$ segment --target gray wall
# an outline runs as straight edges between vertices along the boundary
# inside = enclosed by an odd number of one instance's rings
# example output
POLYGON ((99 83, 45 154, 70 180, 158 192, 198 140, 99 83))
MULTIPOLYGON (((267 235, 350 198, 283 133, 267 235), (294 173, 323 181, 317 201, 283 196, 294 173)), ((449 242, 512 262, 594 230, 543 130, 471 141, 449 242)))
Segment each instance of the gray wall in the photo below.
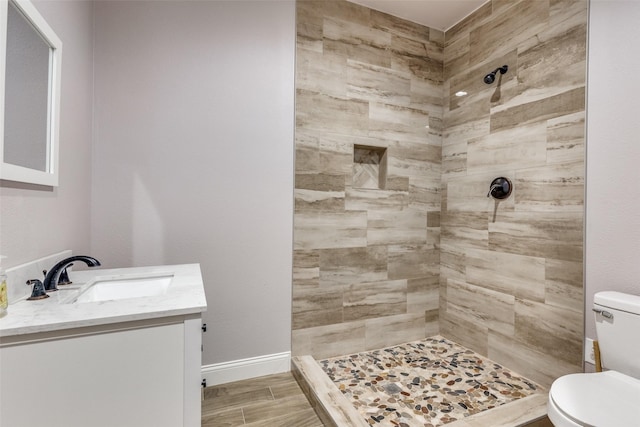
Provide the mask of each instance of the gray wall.
POLYGON ((92 252, 108 267, 200 262, 209 306, 204 318, 210 329, 204 336, 203 365, 289 351, 291 324, 291 273, 292 251, 295 3, 291 2, 96 2, 95 6, 95 121, 92 206, 92 252))
POLYGON ((2 267, 11 267, 70 248, 76 253, 87 252, 89 248, 90 234, 91 150, 92 131, 93 53, 93 6, 91 2, 48 1, 33 1, 36 7, 63 42, 62 81, 60 125, 60 164, 59 187, 55 188, 13 183, 0 181, 0 254, 8 256, 2 267))
POLYGON ((595 325, 591 310, 594 293, 605 290, 614 290, 640 295, 640 145, 637 140, 640 133, 640 122, 637 117, 640 110, 640 99, 637 95, 640 86, 637 75, 640 68, 640 59, 636 53, 640 50, 637 25, 640 20, 640 3, 631 1, 610 2, 592 1, 590 7, 588 93, 586 222, 586 256, 585 269, 586 337, 595 338, 595 325))

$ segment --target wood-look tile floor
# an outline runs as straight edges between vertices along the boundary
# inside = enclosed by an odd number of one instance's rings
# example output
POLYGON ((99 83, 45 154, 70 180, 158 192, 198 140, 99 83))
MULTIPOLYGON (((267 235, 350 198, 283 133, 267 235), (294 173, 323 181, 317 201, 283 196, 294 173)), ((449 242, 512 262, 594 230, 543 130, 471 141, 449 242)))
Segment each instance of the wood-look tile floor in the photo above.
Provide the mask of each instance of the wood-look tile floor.
POLYGON ((205 388, 202 404, 202 427, 231 427, 235 426, 272 427, 323 427, 323 423, 319 419, 300 388, 291 373, 279 374, 229 383, 205 388))

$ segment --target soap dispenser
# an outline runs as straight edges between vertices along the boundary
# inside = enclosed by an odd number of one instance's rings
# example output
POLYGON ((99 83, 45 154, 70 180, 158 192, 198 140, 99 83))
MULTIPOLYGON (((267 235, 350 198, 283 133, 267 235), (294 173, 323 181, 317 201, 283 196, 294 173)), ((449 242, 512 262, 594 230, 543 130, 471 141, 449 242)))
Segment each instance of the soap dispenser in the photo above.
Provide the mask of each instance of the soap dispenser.
POLYGON ((7 276, 2 268, 1 261, 6 256, 0 256, 0 318, 4 317, 7 313, 8 305, 7 276))

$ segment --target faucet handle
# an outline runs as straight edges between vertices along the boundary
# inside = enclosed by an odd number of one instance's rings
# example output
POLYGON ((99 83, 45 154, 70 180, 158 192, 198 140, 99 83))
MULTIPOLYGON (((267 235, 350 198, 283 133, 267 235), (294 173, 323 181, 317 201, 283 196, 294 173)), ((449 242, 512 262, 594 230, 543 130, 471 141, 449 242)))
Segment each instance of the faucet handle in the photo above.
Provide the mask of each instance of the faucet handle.
POLYGON ((27 285, 33 285, 32 294, 27 300, 38 300, 50 297, 45 291, 43 283, 38 279, 31 279, 26 282, 27 285))

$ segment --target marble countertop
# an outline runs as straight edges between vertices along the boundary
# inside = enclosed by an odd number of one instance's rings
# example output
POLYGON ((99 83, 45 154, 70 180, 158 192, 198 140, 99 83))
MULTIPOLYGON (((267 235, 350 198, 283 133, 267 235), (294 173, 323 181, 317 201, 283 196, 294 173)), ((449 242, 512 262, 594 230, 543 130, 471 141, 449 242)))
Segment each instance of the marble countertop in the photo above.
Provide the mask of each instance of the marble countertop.
POLYGON ((7 316, 0 319, 0 338, 42 332, 47 332, 75 328, 190 314, 206 311, 207 306, 199 264, 175 265, 110 269, 91 269, 70 273, 71 285, 60 286, 59 291, 51 292, 49 298, 35 301, 22 300, 9 305, 7 316), (147 275, 154 276, 172 273, 173 278, 165 293, 161 295, 96 302, 64 303, 81 292, 84 285, 97 280, 108 280, 147 275))

